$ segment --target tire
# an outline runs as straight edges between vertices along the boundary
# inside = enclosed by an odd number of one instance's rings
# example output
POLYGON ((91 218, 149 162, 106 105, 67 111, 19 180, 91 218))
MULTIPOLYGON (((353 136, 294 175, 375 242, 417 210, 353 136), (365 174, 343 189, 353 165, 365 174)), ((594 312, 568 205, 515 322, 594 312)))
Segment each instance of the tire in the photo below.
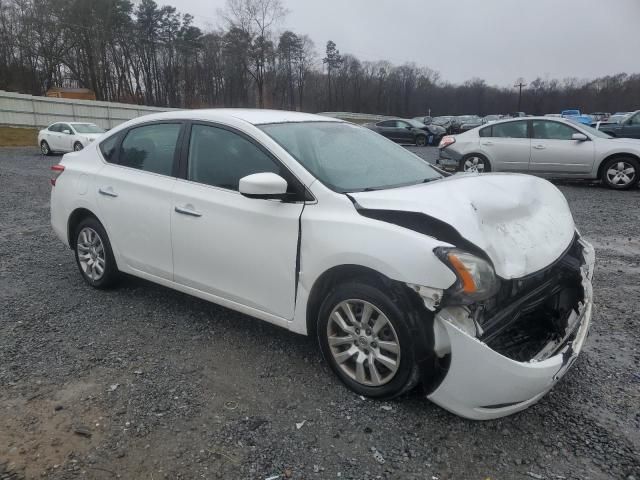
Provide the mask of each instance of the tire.
POLYGON ((54 154, 53 153, 50 148, 48 142, 47 143, 44 139, 42 142, 41 140, 40 146, 42 155, 46 156, 50 156, 54 154))
POLYGON ((337 286, 327 296, 320 307, 317 325, 317 335, 322 353, 331 368, 344 384, 357 394, 373 398, 386 399, 393 398, 410 390, 417 384, 420 377, 420 369, 416 360, 416 339, 423 338, 411 329, 412 321, 412 307, 403 306, 388 288, 367 283, 355 280, 337 286), (358 323, 361 319, 367 307, 371 313, 367 324, 358 323), (356 321, 350 320, 345 305, 350 307, 356 321), (351 334, 339 327, 340 323, 351 330, 351 334), (361 368, 356 367, 358 358, 362 358, 361 368), (380 346, 382 342, 386 342, 384 347, 380 346), (338 321, 341 316, 343 322, 338 321))
POLYGON ((418 135, 415 140, 415 142, 416 146, 420 146, 421 147, 426 146, 427 142, 427 137, 423 135, 418 135))
POLYGON ((603 165, 601 173, 601 179, 604 185, 611 189, 620 190, 624 190, 629 189, 637 185, 640 177, 640 162, 636 159, 632 157, 625 157, 621 156, 607 160, 603 165))
POLYGON ((487 158, 481 154, 477 154, 473 153, 465 156, 460 161, 459 171, 467 173, 485 173, 491 171, 491 166, 487 158))
POLYGON ((75 230, 73 239, 76 263, 83 278, 90 286, 99 289, 106 289, 112 287, 119 278, 119 273, 107 234, 99 221, 93 217, 88 217, 81 221, 75 230))
POLYGON ((78 142, 76 142, 73 147, 73 150, 77 152, 83 150, 84 147, 83 147, 82 143, 78 142))

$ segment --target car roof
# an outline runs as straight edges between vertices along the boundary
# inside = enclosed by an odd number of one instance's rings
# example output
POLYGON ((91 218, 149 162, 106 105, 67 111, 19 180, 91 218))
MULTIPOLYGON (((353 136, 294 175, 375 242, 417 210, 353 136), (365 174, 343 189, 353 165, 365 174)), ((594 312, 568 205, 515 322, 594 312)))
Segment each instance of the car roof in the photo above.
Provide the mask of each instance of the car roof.
POLYGON ((158 113, 137 118, 147 120, 180 119, 188 119, 208 121, 213 121, 233 118, 239 120, 255 125, 278 123, 321 122, 334 122, 343 123, 343 121, 335 118, 312 114, 288 111, 261 109, 219 108, 221 109, 206 109, 184 110, 158 113))

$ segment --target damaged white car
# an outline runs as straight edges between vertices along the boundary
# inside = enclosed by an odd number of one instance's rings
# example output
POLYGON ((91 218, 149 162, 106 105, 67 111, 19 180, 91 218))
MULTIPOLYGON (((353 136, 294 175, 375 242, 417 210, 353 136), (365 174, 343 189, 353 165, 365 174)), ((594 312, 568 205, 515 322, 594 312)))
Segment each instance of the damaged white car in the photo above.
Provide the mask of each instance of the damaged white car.
POLYGON ((317 336, 325 358, 339 378, 356 393, 375 398, 391 398, 422 384, 428 398, 449 411, 472 419, 490 419, 517 412, 537 401, 566 373, 583 346, 591 318, 594 250, 578 233, 563 195, 550 182, 527 175, 493 174, 446 177, 413 154, 365 128, 319 116, 287 112, 243 110, 198 110, 146 116, 126 123, 79 152, 66 155, 52 170, 51 221, 57 235, 73 249, 83 279, 96 288, 111 287, 122 271, 231 308, 299 333, 317 336))

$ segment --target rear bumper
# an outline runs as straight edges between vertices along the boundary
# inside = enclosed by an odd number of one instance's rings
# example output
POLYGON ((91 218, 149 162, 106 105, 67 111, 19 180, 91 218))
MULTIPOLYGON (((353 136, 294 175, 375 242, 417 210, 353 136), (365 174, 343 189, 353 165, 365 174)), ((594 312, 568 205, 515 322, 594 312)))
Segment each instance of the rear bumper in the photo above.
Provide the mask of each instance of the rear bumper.
POLYGON ((436 161, 436 165, 440 168, 447 171, 457 171, 461 157, 455 152, 448 148, 444 148, 439 150, 439 157, 436 161))
POLYGON ((450 345, 451 362, 445 378, 435 391, 428 396, 431 401, 456 414, 473 420, 485 420, 497 418, 518 412, 537 402, 563 377, 575 361, 583 346, 589 330, 592 315, 593 297, 591 282, 594 262, 593 248, 587 243, 583 242, 585 263, 582 268, 582 285, 584 289, 584 299, 578 311, 571 314, 577 316, 571 323, 578 326, 555 355, 542 361, 518 362, 501 355, 457 326, 452 313, 444 309, 437 314, 436 319, 441 335, 445 334, 450 345))

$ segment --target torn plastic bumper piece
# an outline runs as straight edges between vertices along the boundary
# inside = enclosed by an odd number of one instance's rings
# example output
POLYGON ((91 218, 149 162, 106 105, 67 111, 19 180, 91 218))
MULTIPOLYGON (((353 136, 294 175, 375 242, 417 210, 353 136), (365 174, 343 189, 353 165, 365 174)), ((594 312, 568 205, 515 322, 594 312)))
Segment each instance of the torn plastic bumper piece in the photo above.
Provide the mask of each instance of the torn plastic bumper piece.
POLYGON ((552 356, 540 361, 519 362, 501 355, 473 336, 470 326, 460 322, 461 311, 445 308, 438 312, 435 317, 436 349, 442 350, 442 344, 446 343, 451 355, 449 369, 444 379, 428 398, 443 408, 466 418, 480 420, 499 418, 525 409, 543 397, 564 375, 575 361, 583 346, 588 333, 592 315, 593 299, 591 280, 595 255, 592 246, 581 240, 585 262, 581 269, 584 297, 578 312, 572 312, 577 317, 569 323, 577 325, 563 346, 552 356))

